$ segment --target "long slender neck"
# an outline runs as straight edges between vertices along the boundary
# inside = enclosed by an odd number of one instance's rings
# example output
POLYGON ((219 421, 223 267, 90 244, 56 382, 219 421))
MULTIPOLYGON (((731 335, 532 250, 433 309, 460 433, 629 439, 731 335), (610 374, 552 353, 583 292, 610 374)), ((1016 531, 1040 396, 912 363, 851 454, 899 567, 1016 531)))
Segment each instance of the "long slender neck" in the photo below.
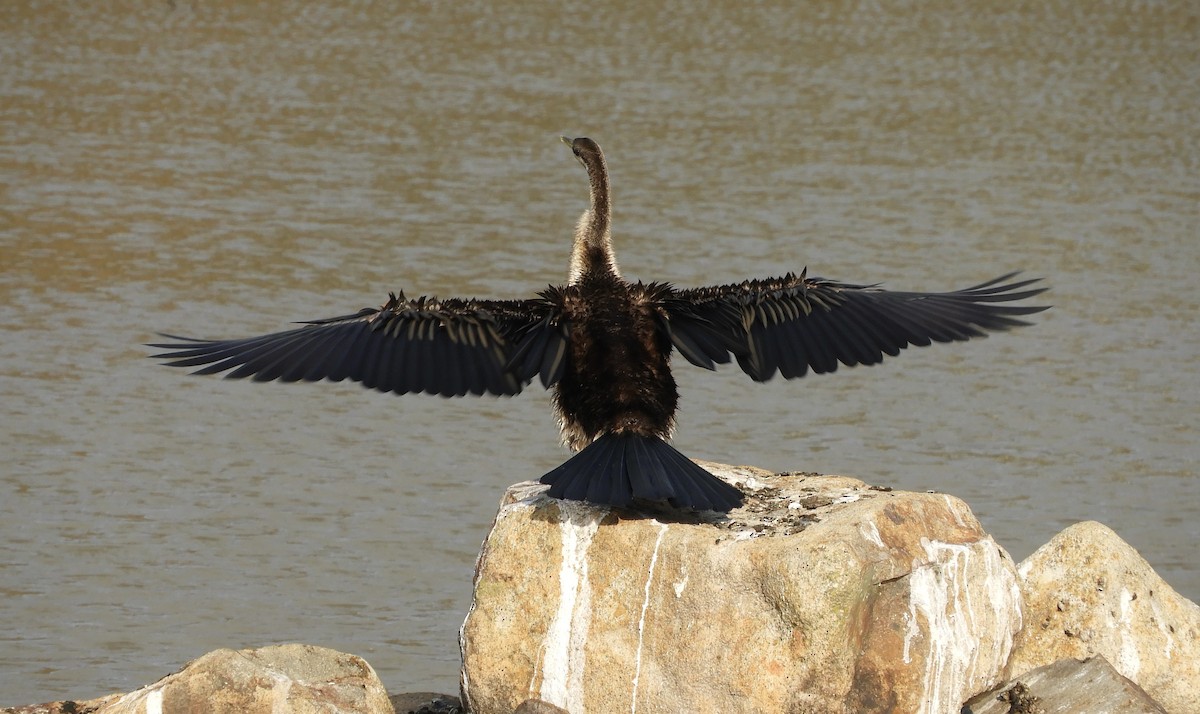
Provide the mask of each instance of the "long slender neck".
POLYGON ((607 169, 602 155, 597 153, 580 156, 588 172, 590 187, 590 208, 581 215, 575 231, 568 284, 578 284, 585 276, 608 275, 619 278, 620 274, 612 247, 611 232, 611 201, 607 169))

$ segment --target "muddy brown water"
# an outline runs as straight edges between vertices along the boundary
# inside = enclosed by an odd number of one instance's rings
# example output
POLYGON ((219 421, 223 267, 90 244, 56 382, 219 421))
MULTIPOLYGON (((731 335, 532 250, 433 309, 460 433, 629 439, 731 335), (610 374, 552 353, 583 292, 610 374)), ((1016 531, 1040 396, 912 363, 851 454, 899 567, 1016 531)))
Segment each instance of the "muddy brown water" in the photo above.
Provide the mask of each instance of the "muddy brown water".
POLYGON ((1114 527, 1183 595, 1200 598, 1197 415, 1200 411, 1200 290, 1200 25, 1193 5, 1053 2, 1026 8, 831 3, 812 10, 721 2, 531 8, 489 3, 377 3, 334 8, 282 3, 7 4, 0 11, 0 135, 0 705, 97 694, 144 685, 209 650, 297 640, 364 655, 392 690, 456 690, 457 629, 466 611, 475 556, 505 485, 544 473, 564 459, 545 395, 536 388, 512 400, 393 397, 346 385, 263 385, 194 377, 150 363, 140 345, 160 330, 215 337, 252 335, 382 302, 388 293, 521 297, 564 277, 572 227, 587 198, 584 176, 557 135, 592 135, 606 150, 614 179, 617 252, 627 276, 698 286, 795 271, 904 289, 957 289, 1017 268, 1048 279, 1053 307, 1034 327, 968 344, 909 351, 884 366, 757 386, 734 368, 711 374, 682 364, 679 447, 694 458, 847 475, 899 489, 945 491, 963 498, 1018 560, 1070 523, 1093 518, 1114 527))

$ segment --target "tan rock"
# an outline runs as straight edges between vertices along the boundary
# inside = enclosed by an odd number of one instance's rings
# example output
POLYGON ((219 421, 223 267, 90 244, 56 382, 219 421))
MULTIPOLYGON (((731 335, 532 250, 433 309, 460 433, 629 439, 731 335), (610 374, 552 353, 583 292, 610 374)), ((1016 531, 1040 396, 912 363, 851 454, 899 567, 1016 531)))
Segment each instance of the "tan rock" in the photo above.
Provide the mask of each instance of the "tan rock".
MULTIPOLYGON (((18 707, 0 708, 0 714, 160 714, 174 712, 304 714, 337 714, 341 712, 360 714, 394 714, 394 709, 382 684, 369 664, 360 657, 310 645, 291 644, 237 651, 229 649, 216 650, 190 662, 180 671, 128 694, 113 694, 87 701, 62 701, 18 707)), ((399 702, 419 701, 421 705, 457 706, 457 698, 427 693, 396 695, 399 702)))
POLYGON ((747 505, 726 519, 693 519, 694 523, 635 517, 605 508, 547 499, 535 483, 512 487, 480 554, 473 605, 462 629, 464 703, 475 714, 508 714, 526 699, 537 698, 576 714, 588 712, 957 712, 966 698, 997 683, 1021 620, 1015 567, 960 500, 946 495, 881 491, 851 478, 768 474, 759 470, 705 465, 748 491, 747 505))
POLYGON ((565 710, 540 700, 529 699, 522 703, 512 714, 571 714, 565 710))
POLYGON ((0 707, 0 714, 90 714, 97 711, 102 707, 120 698, 121 694, 112 694, 89 700, 63 700, 39 704, 8 707, 0 707))
POLYGON ((216 650, 187 664, 184 669, 153 684, 108 702, 94 710, 95 714, 158 714, 174 712, 325 714, 347 713, 364 714, 394 714, 384 687, 369 664, 359 657, 309 645, 291 644, 236 651, 228 649, 216 650))
POLYGON ((1102 654, 1121 674, 1140 685, 1170 713, 1185 714, 1200 712, 1200 607, 1177 594, 1130 545, 1101 523, 1083 522, 1067 528, 1021 563, 1019 570, 1027 624, 1018 638, 1007 670, 1012 679, 1029 670, 1065 658, 1083 659, 1102 654))

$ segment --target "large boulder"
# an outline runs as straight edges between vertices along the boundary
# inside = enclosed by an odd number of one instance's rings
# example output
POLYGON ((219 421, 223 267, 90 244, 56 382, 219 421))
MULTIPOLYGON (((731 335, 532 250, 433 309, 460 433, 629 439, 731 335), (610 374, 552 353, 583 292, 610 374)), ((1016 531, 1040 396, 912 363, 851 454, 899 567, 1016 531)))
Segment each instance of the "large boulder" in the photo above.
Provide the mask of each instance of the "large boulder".
POLYGON ((1022 562, 1019 569, 1027 623, 1017 639, 1007 672, 1012 679, 1030 670, 1064 658, 1083 659, 1101 654, 1121 674, 1139 685, 1172 714, 1194 714, 1200 711, 1200 607, 1177 594, 1130 545, 1108 528, 1095 522, 1081 522, 1066 529, 1022 562))
POLYGON ((509 714, 523 701, 534 697, 577 714, 588 712, 958 712, 963 700, 998 683, 1022 618, 1014 563, 984 532, 964 502, 946 495, 887 491, 850 478, 794 474, 773 475, 760 470, 704 464, 747 492, 747 504, 727 517, 654 517, 548 498, 536 483, 511 487, 479 556, 473 604, 461 632, 463 701, 473 714, 509 714))

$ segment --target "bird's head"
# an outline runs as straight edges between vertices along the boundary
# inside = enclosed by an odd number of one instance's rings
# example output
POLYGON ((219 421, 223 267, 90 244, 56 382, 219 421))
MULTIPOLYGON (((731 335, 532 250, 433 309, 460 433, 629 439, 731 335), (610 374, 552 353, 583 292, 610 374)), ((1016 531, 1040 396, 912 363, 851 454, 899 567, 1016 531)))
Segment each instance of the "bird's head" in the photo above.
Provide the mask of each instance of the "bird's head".
POLYGON ((570 146, 575 156, 586 169, 603 163, 603 155, 600 148, 596 142, 589 138, 583 137, 573 139, 562 135, 559 139, 566 145, 570 146))

